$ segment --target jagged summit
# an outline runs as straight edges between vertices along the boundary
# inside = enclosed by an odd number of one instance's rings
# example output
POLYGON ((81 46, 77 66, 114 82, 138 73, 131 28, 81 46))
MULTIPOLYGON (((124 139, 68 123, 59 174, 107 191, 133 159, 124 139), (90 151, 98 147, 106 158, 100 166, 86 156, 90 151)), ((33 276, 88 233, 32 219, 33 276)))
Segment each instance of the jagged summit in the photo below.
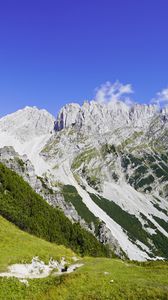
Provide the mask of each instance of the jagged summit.
MULTIPOLYGON (((82 106, 76 103, 69 104, 64 106, 60 111, 57 117, 55 124, 55 130, 58 131, 62 130, 63 128, 67 128, 71 126, 75 126, 79 128, 84 128, 92 131, 94 130, 102 132, 110 130, 113 128, 115 129, 121 126, 129 125, 130 126, 142 127, 147 125, 151 119, 153 117, 159 113, 157 105, 146 105, 136 104, 132 106, 129 106, 125 103, 121 101, 110 102, 106 104, 107 103, 100 103, 93 100, 89 102, 86 100, 82 106)), ((163 112, 165 115, 165 108, 163 112)))

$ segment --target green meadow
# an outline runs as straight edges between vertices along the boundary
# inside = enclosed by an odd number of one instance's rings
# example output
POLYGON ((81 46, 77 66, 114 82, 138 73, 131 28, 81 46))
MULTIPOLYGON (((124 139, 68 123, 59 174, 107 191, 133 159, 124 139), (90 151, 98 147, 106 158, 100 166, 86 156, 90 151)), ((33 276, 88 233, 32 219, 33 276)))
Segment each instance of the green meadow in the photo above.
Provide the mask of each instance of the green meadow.
MULTIPOLYGON (((168 299, 168 262, 157 262, 135 263, 118 259, 85 257, 79 259, 84 265, 73 273, 60 276, 51 275, 43 279, 34 279, 28 280, 29 286, 25 285, 15 278, 0 278, 0 299, 3 300, 91 300, 99 300, 110 299, 120 300, 130 299, 128 300, 168 299)), ((75 254, 67 248, 43 240, 22 231, 8 221, 0 217, 0 268, 1 272, 6 270, 8 265, 21 262, 30 262, 33 256, 37 255, 46 262, 52 257, 59 260, 63 255, 70 263, 75 254)))

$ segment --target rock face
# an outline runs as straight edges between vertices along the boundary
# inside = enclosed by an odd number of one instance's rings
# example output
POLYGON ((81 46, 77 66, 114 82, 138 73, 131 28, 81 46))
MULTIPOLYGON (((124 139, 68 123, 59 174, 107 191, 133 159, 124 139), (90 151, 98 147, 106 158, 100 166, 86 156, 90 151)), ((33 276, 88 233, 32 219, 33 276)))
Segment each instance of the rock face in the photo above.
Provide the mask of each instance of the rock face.
POLYGON ((37 192, 41 191, 42 185, 40 181, 36 176, 34 168, 32 164, 28 159, 26 155, 21 156, 15 151, 13 147, 9 146, 10 147, 4 146, 6 147, 0 148, 0 162, 4 163, 7 167, 11 169, 21 176, 22 176, 24 180, 28 182, 31 187, 37 192))
POLYGON ((84 227, 94 233, 101 242, 109 244, 120 257, 124 255, 131 259, 139 260, 154 259, 158 257, 168 258, 168 159, 168 109, 164 108, 160 111, 156 105, 143 105, 137 104, 131 107, 120 101, 104 104, 94 101, 86 102, 82 106, 74 103, 66 105, 60 111, 56 119, 45 111, 34 108, 26 108, 15 113, 0 119, 0 147, 8 146, 0 150, 0 160, 13 169, 27 180, 35 190, 43 196, 52 206, 59 206, 72 221, 79 222, 84 227), (69 191, 69 200, 65 201, 63 194, 64 184, 69 191))
POLYGON ((152 117, 158 114, 158 109, 156 105, 141 105, 137 104, 132 107, 127 106, 124 102, 118 102, 106 104, 101 104, 94 101, 90 102, 85 102, 81 107, 77 104, 73 104, 67 105, 63 107, 58 115, 57 119, 55 123, 55 130, 59 131, 65 128, 70 128, 68 127, 73 126, 76 128, 86 128, 84 129, 92 132, 99 130, 100 134, 122 126, 131 126, 142 127, 148 125, 152 117))
POLYGON ((76 120, 78 116, 80 109, 80 105, 73 103, 75 104, 70 104, 63 107, 59 114, 56 122, 55 123, 55 130, 58 131, 62 130, 62 129, 70 126, 76 123, 76 120))
POLYGON ((14 171, 19 175, 22 176, 25 181, 29 183, 29 185, 33 188, 35 192, 42 196, 49 204, 55 207, 59 208, 64 211, 64 214, 73 222, 79 222, 85 229, 89 230, 88 224, 79 216, 76 210, 72 204, 65 201, 63 196, 58 188, 52 186, 46 177, 40 177, 36 175, 34 167, 31 162, 26 155, 21 156, 15 151, 13 147, 9 146, 10 147, 4 146, 6 147, 0 148, 0 162, 1 162, 14 171))

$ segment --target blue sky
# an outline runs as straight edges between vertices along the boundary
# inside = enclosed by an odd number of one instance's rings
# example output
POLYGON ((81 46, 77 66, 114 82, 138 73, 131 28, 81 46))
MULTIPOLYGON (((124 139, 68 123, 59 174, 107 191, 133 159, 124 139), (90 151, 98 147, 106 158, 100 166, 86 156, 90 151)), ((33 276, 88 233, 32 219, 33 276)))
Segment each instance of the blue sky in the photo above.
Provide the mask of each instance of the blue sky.
POLYGON ((135 100, 142 103, 147 103, 160 91, 168 87, 168 0, 162 0, 44 0, 21 0, 6 0, 0 2, 0 116, 12 112, 27 105, 45 108, 55 115, 63 104, 74 101, 82 103, 84 99, 92 99, 95 94, 95 88, 108 81, 114 83, 117 79, 124 84, 132 84, 135 100))

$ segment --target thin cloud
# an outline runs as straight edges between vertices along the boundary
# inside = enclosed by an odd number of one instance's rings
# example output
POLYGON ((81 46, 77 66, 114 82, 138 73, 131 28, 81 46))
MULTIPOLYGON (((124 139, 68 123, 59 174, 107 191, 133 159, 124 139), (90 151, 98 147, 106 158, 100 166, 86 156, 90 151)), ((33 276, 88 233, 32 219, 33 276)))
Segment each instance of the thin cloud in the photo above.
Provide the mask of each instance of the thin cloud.
POLYGON ((166 88, 162 90, 156 94, 156 97, 151 100, 151 103, 156 104, 160 106, 164 106, 168 104, 168 88, 166 88))
POLYGON ((133 100, 127 95, 129 95, 135 92, 133 90, 131 84, 127 84, 125 85, 117 81, 113 83, 107 81, 98 88, 96 90, 95 101, 97 101, 99 103, 106 103, 106 104, 115 102, 119 101, 123 101, 124 102, 128 105, 132 105, 134 103, 133 100))

